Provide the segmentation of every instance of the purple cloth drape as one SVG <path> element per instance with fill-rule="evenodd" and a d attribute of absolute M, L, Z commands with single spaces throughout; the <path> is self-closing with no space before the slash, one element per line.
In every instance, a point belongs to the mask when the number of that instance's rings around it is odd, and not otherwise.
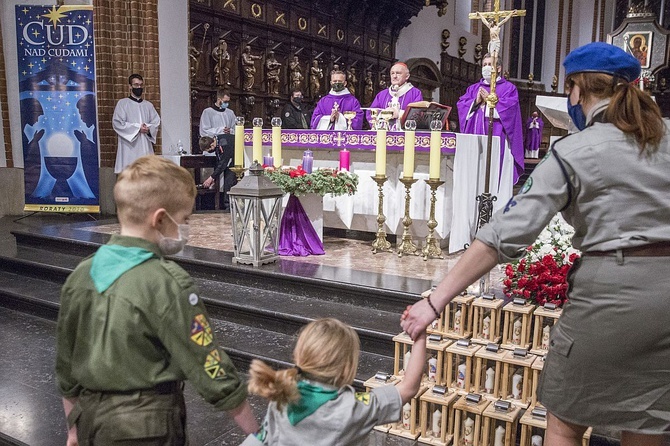
<path fill-rule="evenodd" d="M 280 229 L 279 252 L 280 256 L 297 256 L 320 255 L 325 254 L 321 240 L 312 225 L 302 205 L 297 197 L 293 194 L 291 194 L 283 214 Z"/>

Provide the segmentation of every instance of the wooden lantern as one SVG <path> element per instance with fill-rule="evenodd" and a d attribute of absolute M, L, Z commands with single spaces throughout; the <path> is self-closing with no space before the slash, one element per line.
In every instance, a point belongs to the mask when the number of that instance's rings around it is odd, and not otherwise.
<path fill-rule="evenodd" d="M 445 378 L 444 367 L 444 361 L 445 350 L 453 341 L 444 339 L 438 334 L 430 334 L 427 339 L 426 346 L 428 357 L 427 364 L 428 374 L 425 378 L 427 385 L 435 384 L 440 385 L 444 385 Z M 394 363 L 394 375 L 397 377 L 404 375 L 404 370 L 410 356 L 406 353 L 410 352 L 414 341 L 404 332 L 392 338 L 395 346 Z"/>
<path fill-rule="evenodd" d="M 483 412 L 483 445 L 488 446 L 516 446 L 516 440 L 517 428 L 522 409 L 508 402 L 502 401 L 497 401 L 489 405 Z"/>
<path fill-rule="evenodd" d="M 365 389 L 368 393 L 371 389 L 386 385 L 396 385 L 400 380 L 394 376 L 390 374 L 383 372 L 379 372 L 364 382 Z M 375 426 L 374 429 L 382 432 L 387 433 L 392 426 L 391 422 L 390 424 Z"/>
<path fill-rule="evenodd" d="M 469 394 L 458 400 L 454 405 L 454 421 L 453 444 L 460 446 L 478 446 L 483 445 L 482 440 L 482 414 L 491 402 L 478 395 Z"/>
<path fill-rule="evenodd" d="M 498 343 L 501 341 L 502 314 L 503 299 L 490 298 L 494 295 L 488 294 L 473 300 L 472 304 L 473 320 L 473 327 L 472 342 L 481 344 Z"/>
<path fill-rule="evenodd" d="M 419 442 L 443 446 L 450 444 L 453 438 L 454 419 L 452 414 L 454 403 L 458 400 L 459 396 L 456 392 L 445 387 L 436 385 L 429 388 L 420 398 L 420 430 L 421 434 L 418 439 Z"/>
<path fill-rule="evenodd" d="M 446 336 L 456 339 L 470 338 L 472 335 L 472 303 L 475 298 L 469 295 L 458 295 L 449 304 L 445 310 L 443 316 L 445 318 L 444 325 L 446 328 L 445 332 Z"/>
<path fill-rule="evenodd" d="M 497 344 L 490 344 L 485 347 L 483 347 L 475 353 L 475 370 L 473 391 L 482 395 L 487 399 L 494 401 L 503 398 L 502 387 L 503 360 L 508 350 L 501 350 Z"/>
<path fill-rule="evenodd" d="M 521 431 L 520 446 L 543 446 L 546 428 L 547 428 L 546 411 L 543 407 L 531 410 L 527 410 L 520 419 Z M 589 446 L 590 440 L 592 433 L 592 429 L 590 426 L 585 432 L 582 438 L 582 446 Z"/>
<path fill-rule="evenodd" d="M 538 355 L 544 355 L 548 352 L 550 329 L 554 326 L 563 311 L 559 308 L 555 308 L 545 305 L 546 306 L 537 308 L 534 312 L 534 324 L 531 353 Z"/>
<path fill-rule="evenodd" d="M 541 406 L 541 404 L 538 400 L 538 386 L 539 382 L 540 374 L 544 366 L 545 360 L 545 356 L 539 356 L 533 363 L 531 367 L 532 371 L 532 379 L 531 396 L 531 400 L 530 407 L 533 408 L 537 406 Z"/>
<path fill-rule="evenodd" d="M 454 389 L 460 394 L 466 394 L 472 391 L 474 366 L 474 355 L 482 346 L 472 344 L 469 340 L 466 339 L 455 342 L 446 348 L 446 374 L 445 381 L 446 385 Z"/>
<path fill-rule="evenodd" d="M 445 315 L 447 315 L 449 311 L 442 311 L 439 318 L 436 318 L 427 328 L 427 333 L 432 334 L 438 334 L 446 337 L 447 331 L 447 320 Z M 428 298 L 431 294 L 435 286 L 433 286 L 430 290 L 426 290 L 421 294 L 422 298 Z"/>
<path fill-rule="evenodd" d="M 531 323 L 531 318 L 535 305 L 529 304 L 523 299 L 515 299 L 503 307 L 504 320 L 503 329 L 503 337 L 501 347 L 506 349 L 513 350 L 520 347 L 528 350 L 530 347 Z"/>
<path fill-rule="evenodd" d="M 515 404 L 525 408 L 529 406 L 531 399 L 531 390 L 532 364 L 536 360 L 537 356 L 527 353 L 527 351 L 522 349 L 518 349 L 514 351 L 507 351 L 503 359 L 502 388 L 501 390 L 503 399 L 514 402 Z"/>
<path fill-rule="evenodd" d="M 414 440 L 418 438 L 421 433 L 420 428 L 419 399 L 423 393 L 425 393 L 428 388 L 427 386 L 422 385 L 416 395 L 412 397 L 411 401 L 403 406 L 401 410 L 401 418 L 399 422 L 391 424 L 391 427 L 389 433 Z"/>

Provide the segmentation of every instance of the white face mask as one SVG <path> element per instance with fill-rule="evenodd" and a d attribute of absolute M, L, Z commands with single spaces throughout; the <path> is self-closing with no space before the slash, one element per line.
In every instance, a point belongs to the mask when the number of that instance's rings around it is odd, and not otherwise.
<path fill-rule="evenodd" d="M 176 224 L 178 228 L 178 239 L 166 237 L 161 233 L 159 232 L 161 238 L 158 242 L 158 246 L 163 255 L 173 255 L 178 253 L 183 250 L 184 246 L 187 244 L 189 237 L 189 224 L 177 224 L 171 216 L 166 213 L 166 216 Z"/>
<path fill-rule="evenodd" d="M 492 75 L 492 66 L 483 66 L 482 69 L 482 77 L 483 77 L 485 81 L 490 82 Z"/>

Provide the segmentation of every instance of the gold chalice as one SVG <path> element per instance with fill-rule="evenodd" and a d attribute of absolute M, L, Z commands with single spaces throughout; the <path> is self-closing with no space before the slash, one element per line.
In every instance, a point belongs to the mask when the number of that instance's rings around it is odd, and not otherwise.
<path fill-rule="evenodd" d="M 345 111 L 342 113 L 347 122 L 347 130 L 352 130 L 352 123 L 353 119 L 357 116 L 355 111 Z"/>
<path fill-rule="evenodd" d="M 393 117 L 393 112 L 392 110 L 384 109 L 379 112 L 379 116 L 381 128 L 384 129 L 388 130 L 389 128 L 389 121 L 394 118 Z"/>
<path fill-rule="evenodd" d="M 369 109 L 370 113 L 370 126 L 372 130 L 376 129 L 377 128 L 377 124 L 378 116 L 380 110 L 377 108 L 371 108 Z"/>

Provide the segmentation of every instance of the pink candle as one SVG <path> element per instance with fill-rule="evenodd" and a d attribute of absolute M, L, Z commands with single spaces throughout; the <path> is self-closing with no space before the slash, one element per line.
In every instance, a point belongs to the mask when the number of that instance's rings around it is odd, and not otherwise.
<path fill-rule="evenodd" d="M 342 149 L 339 154 L 339 168 L 340 170 L 349 171 L 350 169 L 350 153 L 347 149 Z"/>

